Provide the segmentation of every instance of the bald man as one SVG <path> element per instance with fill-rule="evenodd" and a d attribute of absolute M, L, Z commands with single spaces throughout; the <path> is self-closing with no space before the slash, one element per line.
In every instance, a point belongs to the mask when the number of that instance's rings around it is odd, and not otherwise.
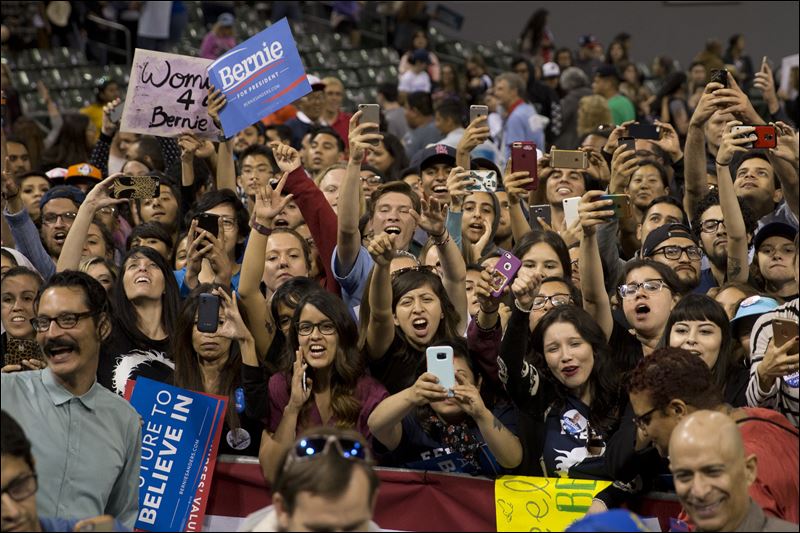
<path fill-rule="evenodd" d="M 697 527 L 697 531 L 798 531 L 797 526 L 789 522 L 765 515 L 761 509 L 749 496 L 748 488 L 755 481 L 757 472 L 757 457 L 753 454 L 746 456 L 741 435 L 734 420 L 725 414 L 717 411 L 699 410 L 683 418 L 674 429 L 669 441 L 670 465 L 677 494 L 685 510 Z"/>

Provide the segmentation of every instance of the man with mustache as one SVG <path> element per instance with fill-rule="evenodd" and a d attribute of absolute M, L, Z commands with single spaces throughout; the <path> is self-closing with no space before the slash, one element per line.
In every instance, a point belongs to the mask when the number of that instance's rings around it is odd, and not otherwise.
<path fill-rule="evenodd" d="M 699 286 L 702 255 L 702 249 L 698 246 L 690 229 L 682 224 L 669 224 L 658 228 L 651 232 L 644 241 L 641 251 L 641 257 L 663 263 L 672 269 L 689 290 L 705 294 L 708 288 Z"/>
<path fill-rule="evenodd" d="M 18 421 L 33 445 L 33 453 L 39 477 L 38 510 L 42 515 L 58 519 L 72 519 L 108 514 L 116 518 L 127 527 L 133 528 L 138 508 L 138 480 L 141 452 L 140 418 L 130 404 L 98 383 L 96 379 L 101 343 L 111 330 L 106 292 L 101 284 L 83 272 L 65 271 L 55 274 L 43 288 L 35 304 L 34 330 L 49 364 L 45 370 L 2 374 L 2 408 Z"/>

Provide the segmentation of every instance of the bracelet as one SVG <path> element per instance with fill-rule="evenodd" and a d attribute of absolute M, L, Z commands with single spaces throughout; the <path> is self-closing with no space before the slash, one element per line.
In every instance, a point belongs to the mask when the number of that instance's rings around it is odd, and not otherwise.
<path fill-rule="evenodd" d="M 486 315 L 490 315 L 493 314 L 498 313 L 499 309 L 499 304 L 498 306 L 491 310 L 487 310 L 482 307 L 479 307 L 479 311 Z"/>
<path fill-rule="evenodd" d="M 265 236 L 270 236 L 272 233 L 272 229 L 257 222 L 253 220 L 250 225 L 252 229 Z"/>
<path fill-rule="evenodd" d="M 730 165 L 730 161 L 729 163 L 723 163 L 725 164 L 718 162 L 720 161 L 715 160 L 716 165 L 717 165 L 721 166 L 726 167 Z"/>
<path fill-rule="evenodd" d="M 443 246 L 447 244 L 450 240 L 450 236 L 449 232 L 446 228 L 445 230 L 440 236 L 435 236 L 431 235 L 432 241 L 435 246 Z M 443 240 L 438 240 L 443 238 L 446 234 L 446 238 Z"/>
<path fill-rule="evenodd" d="M 532 306 L 528 309 L 523 308 L 519 302 L 515 297 L 514 301 L 515 307 L 519 310 L 525 313 L 530 313 L 532 310 Z"/>

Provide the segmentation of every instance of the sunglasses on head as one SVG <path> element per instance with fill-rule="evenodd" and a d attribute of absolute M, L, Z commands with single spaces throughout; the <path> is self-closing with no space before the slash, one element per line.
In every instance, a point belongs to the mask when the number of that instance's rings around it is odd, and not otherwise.
<path fill-rule="evenodd" d="M 357 461 L 372 462 L 372 456 L 370 450 L 357 439 L 332 435 L 313 435 L 299 439 L 295 443 L 287 457 L 284 469 L 292 463 L 311 460 L 324 456 L 329 455 L 332 451 L 344 459 Z"/>
<path fill-rule="evenodd" d="M 429 265 L 417 265 L 415 266 L 407 267 L 399 269 L 391 273 L 391 279 L 393 280 L 404 274 L 408 272 L 426 272 L 434 274 L 436 273 L 436 267 Z"/>

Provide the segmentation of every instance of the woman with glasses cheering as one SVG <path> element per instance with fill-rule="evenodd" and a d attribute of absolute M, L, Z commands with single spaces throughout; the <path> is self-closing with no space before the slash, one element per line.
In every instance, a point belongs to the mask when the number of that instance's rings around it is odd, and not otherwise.
<path fill-rule="evenodd" d="M 323 291 L 314 291 L 301 300 L 295 310 L 289 330 L 287 352 L 294 355 L 281 372 L 272 376 L 269 381 L 269 430 L 263 434 L 259 455 L 259 460 L 266 480 L 274 480 L 279 456 L 294 440 L 296 435 L 304 429 L 316 426 L 333 426 L 353 429 L 369 439 L 370 435 L 367 421 L 374 408 L 388 395 L 385 388 L 373 378 L 365 375 L 363 359 L 358 349 L 358 329 L 346 305 L 338 297 Z"/>

